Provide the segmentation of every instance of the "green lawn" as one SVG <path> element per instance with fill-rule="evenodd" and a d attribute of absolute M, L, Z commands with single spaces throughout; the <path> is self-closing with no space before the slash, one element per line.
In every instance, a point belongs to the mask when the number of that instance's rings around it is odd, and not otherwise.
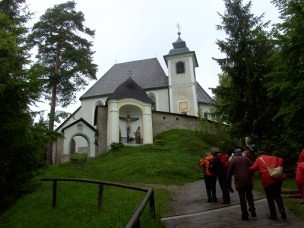
<path fill-rule="evenodd" d="M 141 226 L 146 227 L 162 227 L 160 219 L 168 210 L 167 206 L 172 197 L 166 186 L 171 185 L 179 185 L 201 179 L 201 172 L 197 165 L 198 160 L 217 142 L 222 140 L 195 132 L 184 130 L 171 130 L 156 137 L 154 145 L 145 145 L 134 147 L 123 147 L 87 162 L 81 157 L 74 156 L 73 162 L 44 168 L 33 181 L 35 187 L 32 193 L 28 194 L 22 198 L 6 212 L 0 216 L 0 227 L 124 227 L 128 222 L 144 197 L 146 193 L 109 186 L 104 187 L 103 205 L 102 209 L 97 209 L 98 186 L 93 184 L 69 182 L 58 182 L 57 207 L 52 209 L 52 182 L 40 182 L 40 178 L 84 178 L 144 187 L 152 186 L 155 192 L 156 212 L 156 219 L 151 219 L 149 205 L 145 210 L 141 218 Z M 303 216 L 303 211 L 298 210 L 299 215 Z"/>

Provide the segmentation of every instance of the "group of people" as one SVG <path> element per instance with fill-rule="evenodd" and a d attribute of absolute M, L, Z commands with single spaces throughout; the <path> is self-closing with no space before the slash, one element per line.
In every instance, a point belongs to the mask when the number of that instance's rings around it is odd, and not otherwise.
<path fill-rule="evenodd" d="M 229 158 L 224 154 L 219 151 L 217 147 L 213 147 L 210 154 L 209 154 L 199 161 L 198 166 L 202 168 L 207 192 L 208 202 L 218 202 L 216 194 L 216 184 L 217 178 L 221 187 L 223 198 L 222 204 L 230 204 L 230 193 L 234 192 L 231 182 L 232 182 L 232 177 L 234 177 L 235 188 L 238 193 L 241 211 L 242 214 L 241 219 L 245 221 L 249 221 L 249 214 L 252 217 L 256 217 L 256 211 L 253 196 L 253 175 L 255 171 L 259 172 L 261 180 L 266 196 L 270 212 L 269 219 L 273 220 L 277 220 L 277 213 L 275 203 L 277 206 L 282 219 L 282 220 L 286 220 L 287 218 L 283 201 L 281 195 L 281 189 L 285 176 L 284 172 L 275 178 L 270 175 L 268 169 L 271 168 L 284 166 L 284 162 L 282 158 L 275 156 L 268 155 L 264 152 L 258 152 L 256 160 L 248 151 L 243 151 L 240 149 L 236 149 L 231 157 Z M 296 171 L 296 182 L 301 193 L 303 202 L 304 204 L 304 148 L 299 157 L 299 160 Z"/>
<path fill-rule="evenodd" d="M 209 155 L 199 161 L 199 167 L 203 168 L 204 182 L 205 180 L 206 189 L 208 200 L 208 202 L 218 202 L 218 200 L 216 194 L 216 182 L 218 178 L 218 180 L 222 191 L 223 197 L 223 204 L 230 204 L 230 197 L 229 190 L 227 187 L 227 180 L 226 175 L 227 175 L 229 160 L 228 162 L 228 157 L 224 154 L 219 152 L 217 148 L 215 147 L 214 147 Z"/>

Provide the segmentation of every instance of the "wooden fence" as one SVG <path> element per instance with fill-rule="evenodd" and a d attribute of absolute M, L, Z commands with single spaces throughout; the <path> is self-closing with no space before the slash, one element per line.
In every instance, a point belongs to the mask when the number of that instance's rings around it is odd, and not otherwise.
<path fill-rule="evenodd" d="M 140 217 L 144 210 L 148 202 L 149 202 L 151 215 L 155 220 L 155 205 L 154 192 L 152 188 L 147 188 L 149 189 L 139 187 L 120 184 L 119 183 L 107 182 L 96 180 L 85 179 L 71 178 L 43 178 L 45 179 L 41 179 L 41 181 L 52 181 L 53 183 L 53 193 L 52 204 L 53 208 L 55 208 L 57 203 L 57 182 L 59 181 L 74 182 L 82 182 L 87 183 L 98 184 L 99 186 L 98 197 L 98 208 L 102 208 L 103 193 L 104 187 L 105 185 L 117 187 L 146 192 L 146 196 L 145 197 L 131 218 L 126 226 L 127 228 L 140 227 Z"/>

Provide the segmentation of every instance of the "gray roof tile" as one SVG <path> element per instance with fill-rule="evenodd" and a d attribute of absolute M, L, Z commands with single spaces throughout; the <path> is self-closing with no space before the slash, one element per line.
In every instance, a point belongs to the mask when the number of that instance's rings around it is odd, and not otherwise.
<path fill-rule="evenodd" d="M 149 59 L 135 61 L 116 64 L 97 81 L 84 95 L 80 97 L 80 100 L 85 99 L 96 97 L 105 96 L 110 96 L 119 86 L 127 81 L 129 77 L 132 77 L 136 84 L 144 90 L 163 88 L 168 88 L 168 78 L 156 57 Z M 198 83 L 196 84 L 198 102 L 208 104 L 213 100 Z M 126 92 L 119 92 L 119 96 L 122 94 L 126 94 Z"/>
<path fill-rule="evenodd" d="M 168 78 L 156 57 L 149 59 L 135 61 L 116 64 L 97 81 L 84 95 L 80 97 L 80 100 L 95 97 L 102 96 L 106 96 L 112 94 L 118 86 L 124 82 L 131 76 L 134 81 L 141 87 L 145 90 L 166 87 L 168 87 Z"/>
<path fill-rule="evenodd" d="M 208 94 L 200 85 L 201 84 L 197 83 L 196 84 L 197 95 L 198 103 L 203 103 L 207 104 L 211 103 L 212 99 L 213 100 Z"/>

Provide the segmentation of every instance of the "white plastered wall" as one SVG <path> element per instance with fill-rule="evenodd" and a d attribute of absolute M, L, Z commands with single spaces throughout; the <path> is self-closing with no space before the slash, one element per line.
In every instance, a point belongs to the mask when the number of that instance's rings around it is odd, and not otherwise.
<path fill-rule="evenodd" d="M 92 158 L 96 156 L 95 136 L 95 131 L 89 127 L 84 123 L 81 121 L 77 123 L 68 128 L 64 131 L 64 136 L 63 155 L 67 155 L 70 153 L 71 141 L 75 136 L 80 136 L 84 137 L 87 141 L 88 147 L 88 157 L 90 157 Z"/>
<path fill-rule="evenodd" d="M 169 84 L 170 107 L 171 113 L 180 113 L 179 106 L 179 102 L 184 101 L 188 101 L 189 108 L 187 114 L 189 115 L 198 116 L 198 106 L 196 90 L 196 81 L 194 61 L 193 54 L 190 53 L 178 56 L 171 56 L 167 58 L 168 62 Z M 176 63 L 183 62 L 185 65 L 185 73 L 176 74 Z"/>

